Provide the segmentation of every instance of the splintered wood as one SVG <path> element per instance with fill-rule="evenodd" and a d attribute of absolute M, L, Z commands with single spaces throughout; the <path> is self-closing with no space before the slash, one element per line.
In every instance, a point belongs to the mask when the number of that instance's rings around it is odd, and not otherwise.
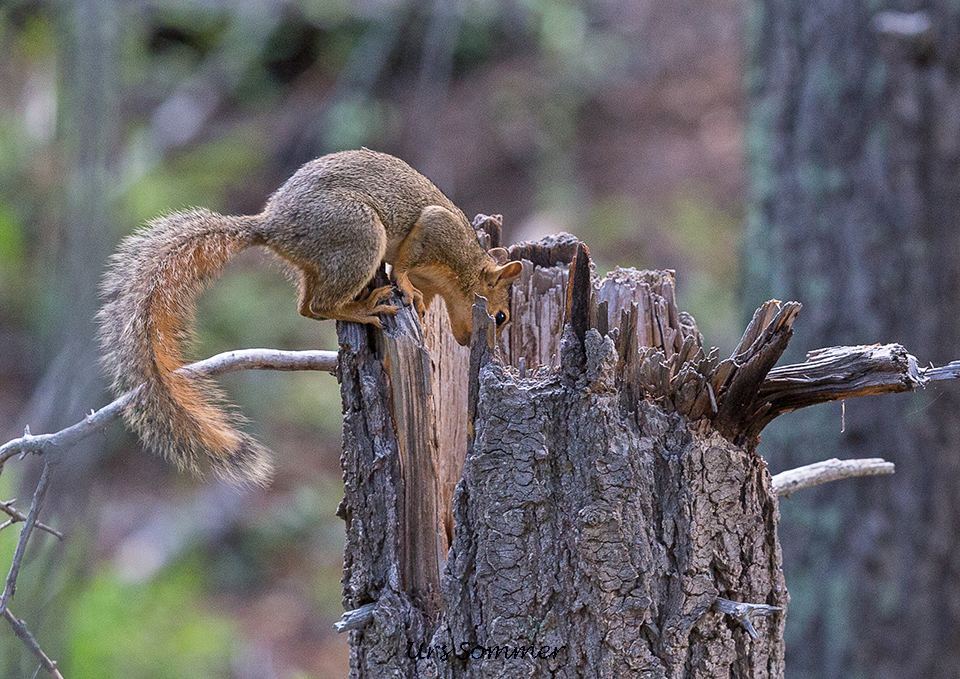
<path fill-rule="evenodd" d="M 432 457 L 437 477 L 438 501 L 444 525 L 444 542 L 441 554 L 445 554 L 452 538 L 453 530 L 451 508 L 454 491 L 462 469 L 468 438 L 467 384 L 469 371 L 470 348 L 460 346 L 455 340 L 449 328 L 449 319 L 444 305 L 439 302 L 432 305 L 426 316 L 424 326 L 424 343 L 430 357 L 430 392 L 428 398 L 429 417 L 427 431 L 431 439 Z"/>
<path fill-rule="evenodd" d="M 899 345 L 834 347 L 811 352 L 804 363 L 773 369 L 789 343 L 801 304 L 771 300 L 759 307 L 731 355 L 722 361 L 716 348 L 707 350 L 693 318 L 677 309 L 674 272 L 618 268 L 601 279 L 594 274 L 586 246 L 567 233 L 510 247 L 510 258 L 524 262 L 524 273 L 513 286 L 512 323 L 502 337 L 500 357 L 504 364 L 522 371 L 560 369 L 565 326 L 571 329 L 571 341 L 582 344 L 588 330 L 613 340 L 619 357 L 616 387 L 620 392 L 622 405 L 633 411 L 640 399 L 650 399 L 670 412 L 677 412 L 693 420 L 706 419 L 731 442 L 755 446 L 762 429 L 778 415 L 817 403 L 865 395 L 913 390 L 932 380 L 953 378 L 960 370 L 956 365 L 918 370 L 916 359 Z M 576 363 L 578 353 L 569 354 Z"/>
<path fill-rule="evenodd" d="M 766 406 L 756 403 L 759 387 L 787 345 L 800 304 L 769 301 L 756 314 L 732 357 L 722 361 L 716 349 L 708 351 L 692 317 L 677 310 L 674 271 L 641 271 L 619 268 L 601 279 L 593 273 L 586 246 L 563 233 L 537 243 L 525 243 L 511 247 L 511 258 L 525 261 L 524 273 L 513 286 L 512 323 L 501 340 L 502 362 L 521 371 L 560 368 L 565 326 L 570 328 L 572 342 L 582 344 L 589 330 L 613 340 L 619 358 L 616 387 L 622 395 L 621 403 L 632 411 L 640 399 L 649 398 L 668 410 L 695 419 L 707 418 L 729 439 L 740 443 L 758 435 L 749 418 Z M 570 356 L 575 363 L 578 355 L 575 350 Z"/>

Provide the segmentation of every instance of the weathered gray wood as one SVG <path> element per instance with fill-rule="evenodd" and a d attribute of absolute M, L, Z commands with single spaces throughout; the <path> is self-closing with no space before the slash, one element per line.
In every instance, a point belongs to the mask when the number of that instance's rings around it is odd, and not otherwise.
<path fill-rule="evenodd" d="M 805 363 L 780 367 L 770 371 L 759 392 L 761 398 L 772 406 L 767 421 L 782 413 L 820 403 L 854 397 L 915 390 L 926 381 L 915 359 L 900 344 L 845 347 L 833 347 L 810 352 Z"/>
<path fill-rule="evenodd" d="M 437 431 L 429 401 L 431 389 L 431 364 L 416 314 L 407 306 L 386 322 L 381 334 L 383 363 L 386 374 L 400 463 L 402 482 L 402 574 L 404 589 L 427 616 L 434 616 L 440 610 L 440 565 L 447 547 L 438 506 L 439 493 L 438 478 L 435 468 L 437 441 L 433 433 Z M 400 304 L 400 298 L 395 298 L 393 304 Z"/>
<path fill-rule="evenodd" d="M 772 486 L 775 493 L 779 496 L 787 496 L 798 490 L 840 479 L 872 475 L 885 475 L 894 473 L 894 464 L 879 458 L 874 458 L 850 460 L 840 460 L 833 458 L 776 474 L 772 478 Z"/>
<path fill-rule="evenodd" d="M 405 642 L 416 643 L 427 633 L 427 617 L 408 593 L 403 573 L 405 532 L 404 483 L 387 375 L 383 367 L 383 359 L 372 339 L 376 336 L 368 327 L 338 322 L 340 345 L 338 372 L 343 403 L 343 450 L 341 461 L 344 473 L 344 498 L 338 513 L 346 522 L 346 539 L 343 584 L 345 609 L 349 611 L 376 602 L 377 606 L 366 627 L 351 631 L 351 674 L 357 677 L 393 676 L 416 676 L 416 663 L 404 654 Z"/>
<path fill-rule="evenodd" d="M 470 349 L 459 345 L 450 333 L 448 316 L 443 303 L 436 303 L 428 310 L 423 329 L 425 346 L 431 363 L 428 402 L 433 430 L 426 433 L 434 439 L 432 450 L 434 456 L 433 465 L 437 474 L 438 509 L 444 528 L 442 555 L 444 559 L 453 536 L 452 505 L 455 487 L 459 480 L 467 446 L 468 426 L 466 385 L 468 381 Z"/>

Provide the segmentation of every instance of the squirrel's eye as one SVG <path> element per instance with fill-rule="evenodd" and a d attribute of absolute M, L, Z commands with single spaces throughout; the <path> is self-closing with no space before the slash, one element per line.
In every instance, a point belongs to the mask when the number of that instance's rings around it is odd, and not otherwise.
<path fill-rule="evenodd" d="M 507 321 L 507 317 L 504 311 L 498 311 L 495 317 L 495 321 L 497 326 L 501 326 Z"/>

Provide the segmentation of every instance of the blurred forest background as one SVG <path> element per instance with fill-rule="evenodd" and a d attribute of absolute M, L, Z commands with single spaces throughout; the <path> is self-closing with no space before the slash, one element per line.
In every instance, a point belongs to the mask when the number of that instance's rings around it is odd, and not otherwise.
<path fill-rule="evenodd" d="M 784 255 L 784 239 L 765 240 L 769 214 L 748 206 L 747 152 L 776 142 L 772 135 L 748 134 L 748 90 L 764 79 L 749 71 L 745 33 L 760 20 L 756 5 L 728 0 L 84 0 L 5 0 L 0 3 L 0 436 L 5 442 L 29 424 L 34 433 L 57 430 L 110 400 L 97 370 L 93 320 L 103 263 L 119 239 L 157 213 L 200 205 L 226 213 L 253 213 L 301 163 L 328 152 L 362 145 L 399 155 L 433 179 L 466 213 L 503 213 L 508 243 L 565 229 L 587 242 L 601 272 L 616 265 L 677 269 L 680 305 L 694 315 L 708 343 L 729 352 L 758 297 L 804 292 L 761 263 Z M 343 526 L 334 514 L 341 497 L 339 463 L 340 407 L 336 378 L 323 374 L 248 372 L 220 379 L 259 437 L 276 453 L 277 479 L 267 491 L 242 490 L 186 477 L 144 452 L 119 424 L 67 455 L 51 492 L 51 521 L 69 534 L 62 544 L 42 535 L 28 555 L 14 607 L 69 678 L 327 678 L 347 675 L 347 642 L 330 627 L 339 616 Z M 247 251 L 200 301 L 198 357 L 236 347 L 336 348 L 334 324 L 306 321 L 296 313 L 295 292 L 265 254 Z M 848 676 L 857 621 L 841 601 L 856 573 L 836 568 L 825 550 L 784 563 L 798 615 L 788 618 L 788 676 Z M 829 496 L 819 495 L 816 503 L 784 508 L 785 520 L 820 541 L 839 540 L 841 516 L 815 514 Z M 0 677 L 30 677 L 37 664 L 8 629 L 0 633 Z M 37 470 L 23 462 L 9 465 L 0 479 L 0 496 L 28 498 Z M 835 442 L 784 458 L 798 464 L 837 455 Z M 754 164 L 754 197 L 783 167 Z M 741 246 L 750 212 L 754 249 L 741 269 Z M 8 564 L 15 535 L 0 532 L 0 564 Z M 805 29 L 777 34 L 785 40 L 800 39 L 816 20 L 798 16 Z M 856 342 L 897 341 L 877 327 Z M 839 406 L 816 424 L 839 431 Z M 826 606 L 814 610 L 818 583 L 826 583 Z M 882 537 L 876 516 L 864 554 Z M 896 596 L 889 595 L 885 615 L 897 620 Z M 826 335 L 806 338 L 804 349 L 828 343 Z M 814 298 L 825 290 L 819 277 L 807 292 Z M 819 660 L 832 662 L 832 672 L 817 672 Z"/>

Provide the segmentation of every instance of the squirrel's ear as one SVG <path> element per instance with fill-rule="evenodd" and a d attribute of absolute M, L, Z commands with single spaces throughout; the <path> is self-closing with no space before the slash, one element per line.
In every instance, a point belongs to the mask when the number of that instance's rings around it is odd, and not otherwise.
<path fill-rule="evenodd" d="M 523 270 L 522 263 L 517 261 L 514 261 L 497 268 L 499 282 L 505 285 L 512 283 L 515 279 L 519 277 Z"/>
<path fill-rule="evenodd" d="M 508 253 L 506 249 L 501 247 L 497 247 L 489 249 L 488 253 L 495 260 L 497 264 L 504 264 L 507 260 Z"/>

